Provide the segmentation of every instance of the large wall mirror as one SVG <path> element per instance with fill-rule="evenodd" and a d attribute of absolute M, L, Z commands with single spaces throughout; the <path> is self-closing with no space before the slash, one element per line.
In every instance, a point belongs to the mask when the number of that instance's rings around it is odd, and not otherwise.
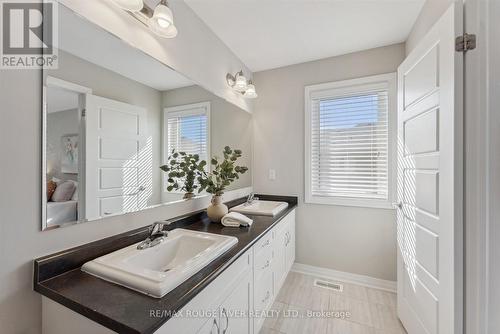
<path fill-rule="evenodd" d="M 154 206 L 183 200 L 183 194 L 167 190 L 166 175 L 161 169 L 172 149 L 199 154 L 200 158 L 207 160 L 212 156 L 221 155 L 225 146 L 241 149 L 243 153 L 240 164 L 251 168 L 252 146 L 251 115 L 194 83 L 175 71 L 98 27 L 61 5 L 59 25 L 59 68 L 43 70 L 44 89 L 43 128 L 43 208 L 42 229 L 50 229 L 145 209 Z M 231 185 L 231 189 L 250 187 L 252 178 L 251 170 Z"/>

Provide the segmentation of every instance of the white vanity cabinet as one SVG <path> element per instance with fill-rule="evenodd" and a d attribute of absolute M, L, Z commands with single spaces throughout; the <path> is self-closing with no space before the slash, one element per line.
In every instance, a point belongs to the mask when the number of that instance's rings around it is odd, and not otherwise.
<path fill-rule="evenodd" d="M 160 334 L 182 333 L 189 334 L 198 333 L 202 334 L 219 333 L 234 333 L 249 334 L 253 333 L 253 322 L 249 315 L 253 312 L 253 247 L 232 264 L 225 271 L 203 290 L 184 307 L 180 311 L 177 317 L 170 319 L 155 333 Z"/>
<path fill-rule="evenodd" d="M 212 334 L 258 334 L 265 319 L 262 315 L 266 311 L 270 309 L 295 259 L 295 210 L 293 210 L 276 225 L 255 243 L 253 247 L 242 256 L 249 266 L 242 265 L 243 261 L 239 259 L 233 264 L 218 278 L 189 303 L 183 310 L 202 309 L 209 307 L 204 301 L 206 297 L 216 302 L 212 304 L 212 308 L 218 310 L 217 315 L 204 321 L 202 325 L 197 324 L 197 329 L 192 328 L 196 319 L 177 318 L 169 320 L 157 333 L 189 333 Z M 222 303 L 219 296 L 224 296 Z"/>
<path fill-rule="evenodd" d="M 251 274 L 247 273 L 241 280 L 239 284 L 234 288 L 232 293 L 227 298 L 220 307 L 220 323 L 220 333 L 234 333 L 249 334 L 253 333 L 253 320 L 249 316 L 253 308 L 253 282 Z"/>
<path fill-rule="evenodd" d="M 254 246 L 254 275 L 255 279 L 254 298 L 256 314 L 263 311 L 269 310 L 293 264 L 295 257 L 295 209 L 286 216 Z M 261 328 L 265 317 L 254 317 L 254 333 L 257 334 Z M 271 253 L 270 261 L 268 260 Z"/>
<path fill-rule="evenodd" d="M 285 278 L 287 273 L 291 270 L 292 266 L 295 261 L 295 209 L 290 214 L 285 217 L 286 221 L 285 222 L 286 227 L 285 236 L 285 261 L 286 271 Z"/>
<path fill-rule="evenodd" d="M 196 295 L 192 300 L 155 332 L 155 334 L 258 334 L 265 319 L 261 313 L 270 309 L 295 259 L 295 210 L 292 210 L 277 224 L 207 286 Z M 91 320 L 43 296 L 43 334 L 64 334 L 68 333 L 77 334 L 91 333 L 96 334 L 109 334 L 114 332 Z"/>
<path fill-rule="evenodd" d="M 252 319 L 248 316 L 252 309 L 252 276 L 247 273 L 237 285 L 218 309 L 217 313 L 211 318 L 209 318 L 197 333 L 202 334 L 236 333 L 247 334 L 253 333 L 252 327 L 253 329 Z M 178 333 L 178 328 L 175 333 Z M 163 327 L 159 330 L 162 331 Z"/>

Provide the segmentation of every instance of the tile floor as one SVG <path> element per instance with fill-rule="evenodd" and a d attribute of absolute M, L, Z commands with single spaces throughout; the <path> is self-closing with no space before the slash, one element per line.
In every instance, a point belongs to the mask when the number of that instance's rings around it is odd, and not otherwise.
<path fill-rule="evenodd" d="M 294 272 L 290 272 L 271 309 L 279 312 L 275 312 L 279 316 L 267 317 L 259 334 L 304 334 L 308 333 L 315 334 L 407 334 L 396 315 L 396 294 L 384 291 L 346 283 L 341 283 L 345 286 L 343 292 L 339 292 L 314 286 L 313 284 L 315 277 Z M 318 313 L 312 317 L 307 315 L 308 310 L 319 311 L 334 311 L 329 313 Z M 339 312 L 350 315 L 342 317 Z"/>

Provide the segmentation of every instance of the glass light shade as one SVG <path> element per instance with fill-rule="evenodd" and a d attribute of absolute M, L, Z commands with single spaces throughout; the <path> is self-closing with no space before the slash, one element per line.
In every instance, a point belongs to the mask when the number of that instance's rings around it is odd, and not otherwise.
<path fill-rule="evenodd" d="M 128 11 L 136 12 L 140 11 L 143 7 L 143 0 L 111 0 L 121 8 Z"/>
<path fill-rule="evenodd" d="M 177 27 L 176 29 L 175 25 L 171 24 L 166 28 L 161 28 L 161 26 L 157 24 L 155 25 L 150 25 L 150 27 L 151 31 L 155 33 L 157 35 L 164 38 L 173 38 L 177 36 L 178 32 Z"/>
<path fill-rule="evenodd" d="M 159 4 L 155 9 L 154 13 L 149 22 L 149 26 L 152 31 L 156 34 L 162 37 L 167 38 L 172 38 L 177 36 L 178 31 L 173 22 L 173 15 L 171 10 L 165 5 Z"/>
<path fill-rule="evenodd" d="M 252 83 L 249 83 L 247 86 L 247 90 L 245 91 L 244 96 L 246 98 L 256 98 L 258 97 L 258 93 L 257 95 L 255 87 Z"/>
<path fill-rule="evenodd" d="M 242 93 L 246 91 L 248 87 L 246 78 L 244 75 L 238 74 L 236 77 L 236 79 L 235 84 L 233 88 L 237 91 Z"/>

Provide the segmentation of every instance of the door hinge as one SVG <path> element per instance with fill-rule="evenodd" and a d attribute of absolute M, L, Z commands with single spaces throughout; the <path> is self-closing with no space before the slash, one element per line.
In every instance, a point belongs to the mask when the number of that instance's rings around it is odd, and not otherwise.
<path fill-rule="evenodd" d="M 81 113 L 81 117 L 84 118 L 86 117 L 86 109 L 82 109 Z"/>
<path fill-rule="evenodd" d="M 455 41 L 455 48 L 457 52 L 464 52 L 475 49 L 476 47 L 476 35 L 474 34 L 469 34 L 465 33 L 464 35 L 460 36 L 457 37 Z"/>

